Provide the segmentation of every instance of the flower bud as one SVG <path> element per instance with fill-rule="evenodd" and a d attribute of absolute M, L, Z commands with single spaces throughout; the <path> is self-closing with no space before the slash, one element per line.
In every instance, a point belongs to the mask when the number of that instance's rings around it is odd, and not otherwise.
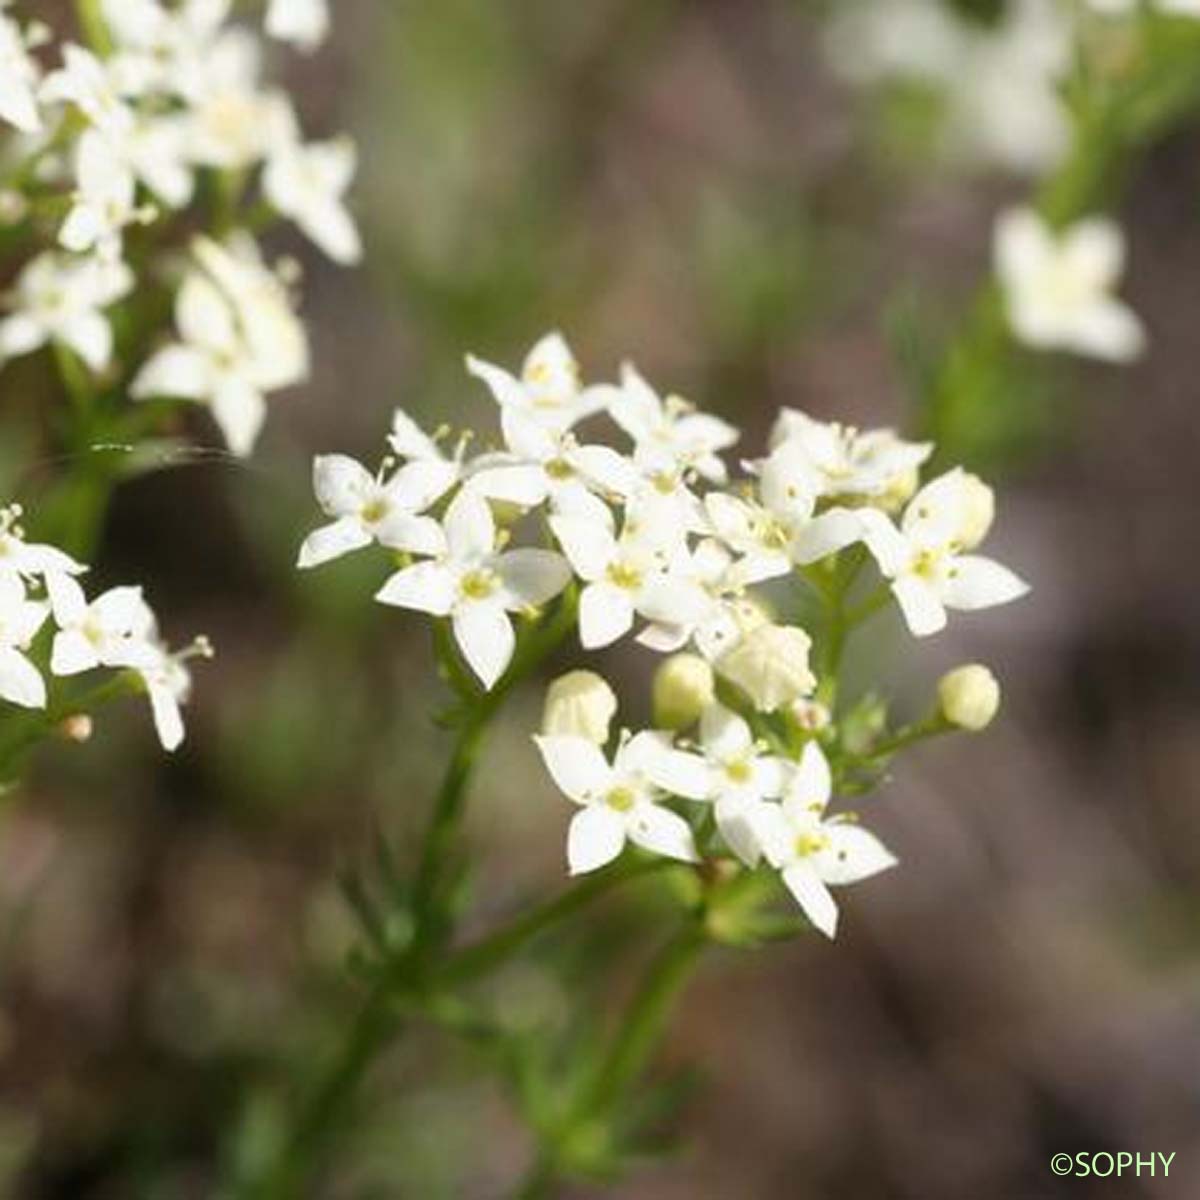
<path fill-rule="evenodd" d="M 679 653 L 665 660 L 657 669 L 653 683 L 653 714 L 656 727 L 678 731 L 686 730 L 697 721 L 704 709 L 713 703 L 715 698 L 715 681 L 712 669 L 706 660 L 694 654 Z"/>
<path fill-rule="evenodd" d="M 77 713 L 65 717 L 57 726 L 57 733 L 65 740 L 77 743 L 86 743 L 93 736 L 93 721 L 90 715 L 83 713 Z"/>
<path fill-rule="evenodd" d="M 962 473 L 962 517 L 957 536 L 957 540 L 962 549 L 969 551 L 980 545 L 989 531 L 994 519 L 995 505 L 993 490 L 974 474 Z"/>
<path fill-rule="evenodd" d="M 601 746 L 608 740 L 611 722 L 617 710 L 617 697 L 607 682 L 596 673 L 584 670 L 574 670 L 563 675 L 552 682 L 547 691 L 543 715 L 542 732 L 547 735 L 568 735 L 581 736 Z"/>
<path fill-rule="evenodd" d="M 951 725 L 974 732 L 984 729 L 994 718 L 1000 706 L 1001 694 L 999 683 L 989 669 L 979 664 L 967 664 L 944 674 L 938 685 L 939 712 Z"/>
<path fill-rule="evenodd" d="M 831 713 L 827 706 L 817 701 L 809 699 L 797 699 L 788 706 L 788 714 L 797 728 L 806 732 L 815 733 L 825 729 L 831 724 Z"/>
<path fill-rule="evenodd" d="M 717 661 L 717 670 L 746 693 L 760 712 L 771 712 L 810 693 L 817 683 L 809 665 L 811 640 L 803 630 L 795 627 L 765 623 L 754 628 L 734 647 Z"/>

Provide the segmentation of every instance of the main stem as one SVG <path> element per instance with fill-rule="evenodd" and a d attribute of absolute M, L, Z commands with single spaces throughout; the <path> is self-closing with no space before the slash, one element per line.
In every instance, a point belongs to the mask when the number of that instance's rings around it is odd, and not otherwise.
<path fill-rule="evenodd" d="M 337 1128 L 342 1114 L 370 1065 L 402 1027 L 395 1001 L 405 986 L 433 983 L 435 974 L 429 960 L 450 937 L 453 924 L 444 885 L 464 815 L 469 787 L 490 726 L 512 690 L 544 661 L 573 625 L 576 608 L 575 593 L 567 592 L 552 615 L 528 631 L 503 679 L 490 691 L 479 695 L 462 720 L 422 845 L 412 897 L 415 928 L 411 944 L 390 962 L 370 993 L 325 1073 L 310 1095 L 269 1173 L 260 1183 L 253 1183 L 241 1193 L 256 1200 L 283 1200 L 296 1194 Z"/>

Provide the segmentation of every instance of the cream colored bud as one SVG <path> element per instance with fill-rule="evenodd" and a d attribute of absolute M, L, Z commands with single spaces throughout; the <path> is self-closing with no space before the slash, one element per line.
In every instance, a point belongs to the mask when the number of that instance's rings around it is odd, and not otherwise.
<path fill-rule="evenodd" d="M 788 705 L 788 714 L 798 728 L 807 732 L 819 732 L 827 728 L 831 721 L 831 715 L 828 707 L 820 702 L 809 699 L 799 699 Z"/>
<path fill-rule="evenodd" d="M 754 628 L 732 649 L 717 661 L 717 670 L 746 693 L 759 711 L 771 712 L 810 693 L 817 683 L 809 664 L 811 640 L 803 630 L 795 627 L 765 623 Z"/>
<path fill-rule="evenodd" d="M 656 727 L 678 731 L 692 727 L 705 709 L 715 701 L 715 681 L 712 669 L 706 660 L 694 654 L 679 653 L 665 660 L 657 669 L 653 683 L 653 714 Z"/>
<path fill-rule="evenodd" d="M 92 717 L 88 714 L 80 713 L 67 716 L 57 726 L 57 733 L 65 740 L 77 743 L 86 743 L 92 736 L 94 728 Z"/>
<path fill-rule="evenodd" d="M 962 477 L 963 495 L 963 516 L 958 532 L 957 540 L 963 550 L 971 550 L 980 545 L 991 528 L 995 512 L 994 491 L 974 474 L 964 473 Z"/>
<path fill-rule="evenodd" d="M 617 697 L 607 682 L 595 672 L 576 669 L 561 676 L 552 682 L 547 691 L 543 715 L 542 732 L 547 735 L 568 735 L 581 736 L 601 746 L 608 740 L 611 722 L 617 710 Z"/>
<path fill-rule="evenodd" d="M 989 669 L 979 664 L 967 664 L 946 673 L 939 682 L 938 689 L 939 710 L 947 722 L 962 729 L 974 732 L 984 729 L 996 717 L 1001 701 L 1001 691 L 998 681 Z"/>

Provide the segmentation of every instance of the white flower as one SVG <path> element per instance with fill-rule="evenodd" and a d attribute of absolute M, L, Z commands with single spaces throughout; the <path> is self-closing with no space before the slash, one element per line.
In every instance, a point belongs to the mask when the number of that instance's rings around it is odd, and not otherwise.
<path fill-rule="evenodd" d="M 67 346 L 94 371 L 102 370 L 110 361 L 113 342 L 112 329 L 102 310 L 128 294 L 133 286 L 133 274 L 123 262 L 104 263 L 95 258 L 71 258 L 47 251 L 29 262 L 23 269 L 9 298 L 12 314 L 0 321 L 0 355 L 11 357 L 29 353 L 54 340 Z"/>
<path fill-rule="evenodd" d="M 115 587 L 88 603 L 81 586 L 70 576 L 52 573 L 46 581 L 52 612 L 59 629 L 52 646 L 50 670 L 56 676 L 70 676 L 100 667 L 139 668 L 153 665 L 152 645 L 155 635 L 155 621 L 153 613 L 145 601 L 140 587 Z"/>
<path fill-rule="evenodd" d="M 816 928 L 832 939 L 836 932 L 838 910 L 828 887 L 857 883 L 895 865 L 897 861 L 875 836 L 843 816 L 824 818 L 832 789 L 829 766 L 817 742 L 809 742 L 780 805 L 764 805 L 757 811 L 755 822 L 762 849 L 769 862 L 781 872 L 783 881 Z"/>
<path fill-rule="evenodd" d="M 49 545 L 27 543 L 18 522 L 22 514 L 21 505 L 13 504 L 0 509 L 0 579 L 9 576 L 35 577 L 46 578 L 53 574 L 82 574 L 86 569 L 61 550 Z"/>
<path fill-rule="evenodd" d="M 652 621 L 691 627 L 710 612 L 711 598 L 698 583 L 672 570 L 670 553 L 665 549 L 662 531 L 629 526 L 628 521 L 619 539 L 613 532 L 610 516 L 606 522 L 562 514 L 550 517 L 550 525 L 571 566 L 586 584 L 580 598 L 579 624 L 581 643 L 588 650 L 610 645 L 633 627 L 635 612 Z"/>
<path fill-rule="evenodd" d="M 466 489 L 453 499 L 443 519 L 446 552 L 433 561 L 422 562 L 400 570 L 385 583 L 375 598 L 380 602 L 451 618 L 454 634 L 462 654 L 486 688 L 491 688 L 507 668 L 515 647 L 515 634 L 508 613 L 539 607 L 561 592 L 571 578 L 567 563 L 555 552 L 537 549 L 499 550 L 496 526 L 486 500 Z"/>
<path fill-rule="evenodd" d="M 486 384 L 501 407 L 513 409 L 558 432 L 564 432 L 586 417 L 600 410 L 604 405 L 604 394 L 601 389 L 581 387 L 578 365 L 561 333 L 551 333 L 539 340 L 525 358 L 519 379 L 503 368 L 469 355 L 466 359 L 467 371 Z"/>
<path fill-rule="evenodd" d="M 0 118 L 8 122 L 24 133 L 31 134 L 40 131 L 42 123 L 37 104 L 36 90 L 38 81 L 38 68 L 28 52 L 26 39 L 19 25 L 11 18 L 0 12 Z"/>
<path fill-rule="evenodd" d="M 307 376 L 308 364 L 306 339 L 282 288 L 259 261 L 241 257 L 206 239 L 197 239 L 194 249 L 208 273 L 193 272 L 186 278 L 176 298 L 175 317 L 182 340 L 158 351 L 141 369 L 130 387 L 134 399 L 171 395 L 208 403 L 232 453 L 243 456 L 251 452 L 266 416 L 265 393 L 297 383 Z"/>
<path fill-rule="evenodd" d="M 65 249 L 81 253 L 93 250 L 110 262 L 121 257 L 123 230 L 129 225 L 145 221 L 149 213 L 136 204 L 136 180 L 130 165 L 114 152 L 108 139 L 97 130 L 87 130 L 80 137 L 76 147 L 74 169 L 76 185 L 72 206 L 59 231 L 58 240 Z"/>
<path fill-rule="evenodd" d="M 947 621 L 946 608 L 969 611 L 1006 603 L 1026 594 L 1029 586 L 1007 568 L 989 558 L 961 552 L 980 534 L 977 480 L 956 468 L 926 484 L 908 504 L 898 529 L 886 515 L 870 508 L 861 513 L 866 543 L 886 577 L 912 634 L 924 637 L 943 629 Z"/>
<path fill-rule="evenodd" d="M 623 365 L 620 387 L 605 389 L 608 411 L 612 418 L 635 443 L 635 461 L 648 475 L 673 470 L 693 471 L 711 482 L 722 483 L 727 477 L 727 470 L 718 453 L 733 445 L 740 437 L 739 431 L 725 421 L 702 412 L 678 396 L 660 397 L 631 364 Z"/>
<path fill-rule="evenodd" d="M 332 259 L 343 264 L 357 263 L 362 257 L 361 241 L 355 224 L 344 203 L 344 195 L 355 174 L 357 159 L 354 143 L 346 136 L 329 141 L 305 144 L 293 139 L 286 139 L 272 151 L 264 170 L 262 184 L 266 198 L 279 213 L 293 220 L 308 237 Z"/>
<path fill-rule="evenodd" d="M 716 535 L 742 558 L 734 572 L 741 584 L 752 584 L 789 573 L 794 564 L 807 564 L 842 550 L 862 537 L 861 524 L 856 511 L 838 505 L 817 514 L 819 494 L 808 450 L 798 441 L 788 440 L 775 447 L 767 458 L 758 464 L 758 499 L 736 497 L 719 491 L 705 497 L 706 512 Z"/>
<path fill-rule="evenodd" d="M 187 101 L 197 95 L 204 74 L 207 55 L 229 12 L 229 0 L 186 0 L 168 9 L 156 0 L 102 0 L 104 20 L 114 45 L 114 52 L 106 61 L 109 75 L 120 94 L 127 97 L 172 96 Z"/>
<path fill-rule="evenodd" d="M 811 639 L 801 628 L 764 622 L 750 629 L 734 646 L 719 657 L 715 664 L 719 673 L 742 689 L 760 712 L 771 713 L 810 693 L 817 684 L 809 663 Z"/>
<path fill-rule="evenodd" d="M 307 537 L 299 552 L 298 567 L 311 568 L 376 542 L 391 549 L 436 556 L 445 551 L 445 541 L 438 521 L 420 514 L 452 487 L 457 472 L 453 464 L 432 460 L 415 460 L 388 475 L 372 476 L 361 464 L 344 455 L 317 456 L 313 466 L 314 491 L 323 509 L 334 521 L 316 530 Z"/>
<path fill-rule="evenodd" d="M 288 100 L 282 93 L 259 90 L 261 51 L 257 38 L 242 27 L 226 29 L 206 51 L 189 110 L 188 146 L 193 163 L 223 169 L 240 169 L 254 165 L 291 137 L 296 124 Z"/>
<path fill-rule="evenodd" d="M 293 43 L 302 50 L 310 51 L 317 47 L 327 36 L 330 20 L 327 0 L 270 0 L 265 25 L 266 30 L 269 35 L 280 40 Z"/>
<path fill-rule="evenodd" d="M 1004 214 L 997 224 L 995 242 L 996 267 L 1004 290 L 1008 317 L 1014 333 L 1022 341 L 1036 348 L 1058 348 L 1113 361 L 1131 361 L 1143 351 L 1146 341 L 1142 325 L 1135 313 L 1112 294 L 1124 265 L 1124 240 L 1118 225 L 1103 218 L 1091 218 L 1077 222 L 1059 235 L 1052 232 L 1035 212 L 1024 208 Z"/>
<path fill-rule="evenodd" d="M 17 574 L 0 572 L 0 699 L 28 708 L 44 708 L 46 703 L 46 688 L 41 674 L 26 656 L 24 652 L 46 619 L 48 608 L 46 604 L 29 600 L 23 582 Z"/>
<path fill-rule="evenodd" d="M 702 714 L 700 730 L 701 745 L 710 769 L 710 786 L 708 797 L 713 803 L 717 826 L 725 842 L 741 861 L 750 867 L 757 866 L 761 852 L 756 825 L 764 801 L 781 796 L 787 776 L 787 765 L 782 759 L 766 753 L 755 742 L 749 726 L 744 719 L 720 704 L 713 704 Z"/>
<path fill-rule="evenodd" d="M 103 62 L 90 51 L 74 44 L 66 44 L 62 50 L 63 65 L 46 76 L 41 86 L 40 97 L 44 103 L 67 103 L 76 106 L 96 129 L 107 134 L 118 135 L 130 129 L 134 122 L 134 114 L 121 95 L 112 75 Z"/>
<path fill-rule="evenodd" d="M 515 408 L 503 408 L 500 416 L 508 454 L 487 455 L 478 462 L 471 476 L 471 486 L 492 499 L 505 501 L 528 508 L 549 500 L 553 511 L 605 522 L 609 513 L 595 492 L 617 497 L 627 497 L 636 487 L 637 474 L 625 458 L 607 446 L 580 446 L 573 434 L 548 427 Z"/>
<path fill-rule="evenodd" d="M 902 478 L 924 463 L 933 451 L 933 444 L 905 442 L 891 429 L 861 431 L 855 427 L 817 421 L 797 409 L 782 408 L 772 430 L 769 443 L 772 450 L 785 443 L 796 447 L 794 462 L 807 475 L 816 494 L 822 497 L 877 497 L 889 491 Z"/>
<path fill-rule="evenodd" d="M 581 806 L 570 825 L 567 852 L 571 875 L 594 871 L 618 857 L 627 840 L 654 853 L 684 861 L 699 860 L 690 827 L 682 817 L 657 803 L 664 792 L 695 799 L 703 799 L 708 785 L 708 770 L 702 758 L 673 749 L 669 735 L 647 730 L 623 742 L 610 765 L 599 748 L 586 738 L 565 735 L 534 738 L 554 782 L 570 800 Z"/>

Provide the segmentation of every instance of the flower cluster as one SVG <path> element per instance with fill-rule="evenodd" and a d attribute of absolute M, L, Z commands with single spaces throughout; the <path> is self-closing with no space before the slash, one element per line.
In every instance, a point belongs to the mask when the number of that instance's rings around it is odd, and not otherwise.
<path fill-rule="evenodd" d="M 585 672 L 562 679 L 540 748 L 555 781 L 581 809 L 571 826 L 568 855 L 572 872 L 593 870 L 614 858 L 626 841 L 687 862 L 700 856 L 691 824 L 661 801 L 670 796 L 711 803 L 719 839 L 745 865 L 772 863 L 819 927 L 832 934 L 834 910 L 824 887 L 869 876 L 892 861 L 876 840 L 843 817 L 824 817 L 832 786 L 828 763 L 811 733 L 821 725 L 812 696 L 820 679 L 810 663 L 811 635 L 800 624 L 775 622 L 763 584 L 791 578 L 819 590 L 844 585 L 872 558 L 881 576 L 870 609 L 893 597 L 911 633 L 924 638 L 945 626 L 948 610 L 976 610 L 1016 599 L 1028 589 L 1011 570 L 976 552 L 993 522 L 993 493 L 982 481 L 956 468 L 919 483 L 933 446 L 905 441 L 889 430 L 866 431 L 820 422 L 794 409 L 781 412 L 764 457 L 743 462 L 744 478 L 733 481 L 723 456 L 741 437 L 737 428 L 675 396 L 662 396 L 629 364 L 617 384 L 585 385 L 565 340 L 553 333 L 534 346 L 518 374 L 469 356 L 467 369 L 488 388 L 498 407 L 501 444 L 468 456 L 469 437 L 428 436 L 404 411 L 395 413 L 389 452 L 377 474 L 345 455 L 320 456 L 313 467 L 316 496 L 329 521 L 303 541 L 298 564 L 306 569 L 377 542 L 399 558 L 399 566 L 376 593 L 378 601 L 447 619 L 462 657 L 486 690 L 495 686 L 510 666 L 518 640 L 513 615 L 530 617 L 570 588 L 582 648 L 597 650 L 630 635 L 653 651 L 689 654 L 669 661 L 676 670 L 690 671 L 700 704 L 663 697 L 676 733 L 699 721 L 696 751 L 661 729 L 623 736 L 611 760 L 601 751 L 616 704 L 606 684 Z M 624 450 L 582 438 L 578 427 L 604 416 L 628 442 Z M 760 738 L 766 729 L 789 731 L 769 754 Z M 541 530 L 541 545 L 513 545 L 525 530 Z"/>
<path fill-rule="evenodd" d="M 78 580 L 87 569 L 55 546 L 27 542 L 19 523 L 21 511 L 15 504 L 0 511 L 0 700 L 28 709 L 46 710 L 50 702 L 43 670 L 58 678 L 72 677 L 104 667 L 132 674 L 148 697 L 159 738 L 165 750 L 174 751 L 185 739 L 181 707 L 188 699 L 191 683 L 187 660 L 212 654 L 207 639 L 199 638 L 181 652 L 171 652 L 159 637 L 157 620 L 139 587 L 117 586 L 89 600 Z M 47 656 L 35 640 L 48 623 L 54 629 Z M 69 707 L 62 716 L 75 716 L 75 709 Z"/>
<path fill-rule="evenodd" d="M 358 232 L 343 200 L 357 166 L 354 147 L 346 138 L 307 142 L 287 94 L 261 80 L 261 39 L 251 28 L 231 21 L 232 0 L 98 0 L 84 24 L 88 46 L 68 42 L 52 52 L 50 30 L 0 10 L 0 120 L 16 128 L 10 146 L 0 146 L 6 164 L 5 220 L 51 233 L 56 246 L 29 259 L 5 301 L 9 313 L 0 323 L 0 361 L 55 342 L 77 356 L 94 375 L 108 371 L 114 358 L 113 309 L 147 282 L 182 275 L 175 306 L 179 341 L 151 354 L 128 388 L 135 399 L 161 397 L 206 403 L 235 454 L 248 454 L 264 421 L 266 393 L 301 382 L 308 374 L 307 342 L 283 280 L 263 263 L 249 230 L 277 217 L 287 218 L 334 260 L 352 264 L 362 255 Z M 330 19 L 325 0 L 270 0 L 266 32 L 309 49 L 322 39 Z M 182 272 L 173 233 L 198 226 L 180 214 L 195 208 L 213 237 L 193 236 Z"/>

